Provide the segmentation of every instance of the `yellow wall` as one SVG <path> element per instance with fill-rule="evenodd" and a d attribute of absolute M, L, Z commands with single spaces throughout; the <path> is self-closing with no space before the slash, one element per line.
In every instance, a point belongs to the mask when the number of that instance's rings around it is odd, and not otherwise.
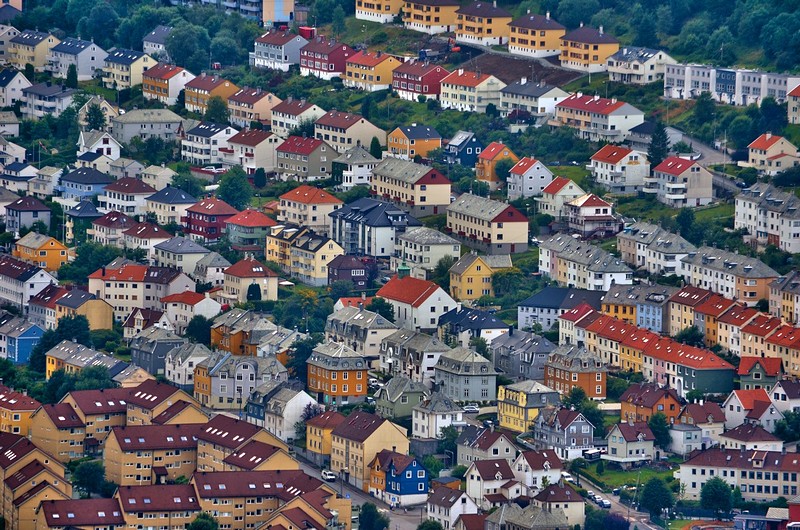
<path fill-rule="evenodd" d="M 514 26 L 510 26 L 510 44 L 532 53 L 550 50 L 557 50 L 561 48 L 561 39 L 565 34 L 565 29 L 541 30 L 533 30 Z"/>
<path fill-rule="evenodd" d="M 411 160 L 416 156 L 427 157 L 431 150 L 442 148 L 442 142 L 440 138 L 436 139 L 415 139 L 413 146 L 405 135 L 400 128 L 397 128 L 388 135 L 387 142 L 388 152 L 394 154 L 403 156 Z"/>
<path fill-rule="evenodd" d="M 483 289 L 489 289 L 489 296 L 494 296 L 491 278 L 494 271 L 480 259 L 473 262 L 463 274 L 450 273 L 450 293 L 453 298 L 457 300 L 476 300 L 483 296 Z"/>
<path fill-rule="evenodd" d="M 575 63 L 585 68 L 595 65 L 600 65 L 605 66 L 608 58 L 619 50 L 619 43 L 589 44 L 564 40 L 562 43 L 562 51 L 559 60 Z"/>
<path fill-rule="evenodd" d="M 24 261 L 41 267 L 50 272 L 58 270 L 64 264 L 68 262 L 67 248 L 57 240 L 51 237 L 45 244 L 38 248 L 24 247 L 18 244 L 14 250 L 13 255 Z"/>
<path fill-rule="evenodd" d="M 636 325 L 637 320 L 636 315 L 636 306 L 623 304 L 605 303 L 602 306 L 602 313 L 624 321 L 631 324 Z"/>
<path fill-rule="evenodd" d="M 0 432 L 19 434 L 23 436 L 28 436 L 30 427 L 31 417 L 36 409 L 28 410 L 11 410 L 4 408 L 0 408 Z"/>

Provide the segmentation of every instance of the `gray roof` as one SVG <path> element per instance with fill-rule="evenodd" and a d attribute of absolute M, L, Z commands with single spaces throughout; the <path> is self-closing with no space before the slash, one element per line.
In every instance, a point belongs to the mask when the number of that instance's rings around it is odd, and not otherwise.
<path fill-rule="evenodd" d="M 625 273 L 632 274 L 632 269 L 618 258 L 614 256 L 607 251 L 597 246 L 582 242 L 576 241 L 573 238 L 574 243 L 570 245 L 565 246 L 558 254 L 559 259 L 562 259 L 580 264 L 586 267 L 589 272 L 604 273 Z"/>
<path fill-rule="evenodd" d="M 454 402 L 451 398 L 440 392 L 434 392 L 425 400 L 412 408 L 415 410 L 419 410 L 431 414 L 443 414 L 457 412 L 461 412 L 462 408 Z"/>
<path fill-rule="evenodd" d="M 190 342 L 174 348 L 166 354 L 166 359 L 173 363 L 182 364 L 188 360 L 191 357 L 201 356 L 207 358 L 211 356 L 212 352 L 210 349 L 203 344 Z"/>
<path fill-rule="evenodd" d="M 331 314 L 327 317 L 326 328 L 336 324 L 349 328 L 357 328 L 373 330 L 382 329 L 397 329 L 397 326 L 377 313 L 356 307 L 355 306 L 345 307 Z"/>
<path fill-rule="evenodd" d="M 430 353 L 439 353 L 448 351 L 452 349 L 438 338 L 418 331 L 400 329 L 383 339 L 382 343 L 389 345 L 393 345 L 396 355 L 406 358 L 411 357 L 414 363 L 421 363 L 424 356 Z"/>
<path fill-rule="evenodd" d="M 4 187 L 0 187 L 0 203 L 13 202 L 19 199 L 21 197 Z"/>
<path fill-rule="evenodd" d="M 223 357 L 221 361 L 214 365 L 209 371 L 209 376 L 217 376 L 223 373 L 228 374 L 228 378 L 232 380 L 237 366 L 244 364 L 249 364 L 255 366 L 257 371 L 256 378 L 261 379 L 264 374 L 270 374 L 272 379 L 276 379 L 276 377 L 287 373 L 287 369 L 280 363 L 274 355 L 263 357 L 259 357 L 240 355 L 233 355 L 229 353 Z"/>
<path fill-rule="evenodd" d="M 618 285 L 612 286 L 606 293 L 604 300 L 608 302 L 612 302 L 616 304 L 625 305 L 647 304 L 662 305 L 668 303 L 670 297 L 679 291 L 679 288 L 670 286 L 641 284 L 635 285 Z"/>
<path fill-rule="evenodd" d="M 394 403 L 398 401 L 402 395 L 412 393 L 421 393 L 426 396 L 430 394 L 426 386 L 419 382 L 413 381 L 407 376 L 403 374 L 397 374 L 376 393 L 376 399 L 388 401 Z"/>
<path fill-rule="evenodd" d="M 474 138 L 477 140 L 473 132 L 459 130 L 448 143 L 448 147 L 455 147 L 460 148 L 464 147 Z M 478 141 L 479 145 L 481 142 Z"/>
<path fill-rule="evenodd" d="M 503 347 L 515 352 L 535 354 L 540 353 L 544 353 L 548 354 L 555 349 L 556 345 L 544 337 L 533 333 L 512 328 L 509 332 L 496 337 L 492 341 L 490 347 L 492 351 L 498 350 Z"/>
<path fill-rule="evenodd" d="M 421 226 L 423 227 L 410 227 L 403 233 L 396 236 L 400 240 L 406 241 L 420 245 L 460 245 L 459 241 L 437 230 Z"/>
<path fill-rule="evenodd" d="M 780 276 L 776 271 L 765 264 L 757 258 L 752 258 L 731 252 L 704 246 L 699 248 L 682 259 L 682 263 L 703 267 L 729 274 L 749 278 L 776 278 Z"/>
<path fill-rule="evenodd" d="M 398 158 L 390 157 L 386 157 L 372 169 L 373 175 L 378 175 L 401 180 L 402 181 L 410 184 L 414 184 L 424 176 L 434 169 L 431 167 Z M 443 180 L 443 184 L 447 182 Z"/>
<path fill-rule="evenodd" d="M 16 244 L 24 247 L 37 249 L 44 245 L 49 239 L 50 241 L 50 236 L 44 234 L 40 234 L 36 232 L 30 232 L 24 236 L 16 242 Z"/>
<path fill-rule="evenodd" d="M 143 38 L 143 42 L 148 42 L 158 44 L 165 44 L 168 37 L 173 28 L 169 26 L 158 25 L 149 33 Z"/>
<path fill-rule="evenodd" d="M 783 191 L 770 184 L 764 183 L 757 183 L 749 188 L 742 190 L 736 198 L 737 201 L 746 201 L 752 203 L 755 207 L 779 214 L 784 217 L 795 219 L 800 217 L 800 199 L 792 193 Z"/>
<path fill-rule="evenodd" d="M 217 252 L 211 252 L 207 254 L 196 263 L 198 267 L 202 266 L 207 268 L 212 267 L 228 267 L 232 264 Z"/>
<path fill-rule="evenodd" d="M 66 215 L 75 218 L 90 218 L 92 219 L 101 217 L 105 214 L 99 212 L 95 204 L 88 200 L 83 200 L 76 205 L 65 212 Z"/>
<path fill-rule="evenodd" d="M 537 381 L 531 380 L 526 380 L 505 386 L 506 389 L 527 394 L 557 393 L 557 391 Z"/>
<path fill-rule="evenodd" d="M 454 308 L 439 317 L 438 326 L 449 325 L 461 330 L 505 329 L 508 327 L 506 323 L 499 319 L 494 313 L 472 308 Z"/>
<path fill-rule="evenodd" d="M 360 145 L 356 145 L 346 151 L 332 162 L 351 165 L 352 164 L 375 164 L 380 161 L 374 157 L 365 149 Z"/>
<path fill-rule="evenodd" d="M 458 274 L 463 274 L 476 260 L 481 259 L 484 263 L 495 271 L 501 269 L 513 267 L 510 255 L 479 255 L 474 252 L 468 252 L 460 257 L 451 267 L 448 271 Z"/>
<path fill-rule="evenodd" d="M 398 127 L 408 139 L 437 139 L 441 140 L 441 136 L 437 130 L 431 127 L 414 123 L 410 126 L 400 126 Z"/>
<path fill-rule="evenodd" d="M 188 135 L 210 138 L 230 127 L 229 125 L 206 122 L 201 122 L 201 123 L 187 132 Z"/>
<path fill-rule="evenodd" d="M 490 361 L 473 350 L 462 347 L 458 347 L 442 353 L 434 369 L 457 374 L 482 375 L 497 375 Z"/>
<path fill-rule="evenodd" d="M 31 86 L 22 90 L 23 94 L 31 94 L 46 98 L 55 97 L 64 98 L 71 97 L 78 92 L 76 89 L 68 88 L 64 85 L 47 82 L 42 82 Z"/>
<path fill-rule="evenodd" d="M 609 59 L 618 62 L 632 63 L 636 62 L 641 63 L 645 63 L 663 51 L 644 47 L 625 46 L 609 57 Z"/>
<path fill-rule="evenodd" d="M 78 289 L 73 289 L 60 298 L 55 304 L 75 309 L 80 307 L 89 300 L 94 300 L 97 298 L 94 294 Z"/>
<path fill-rule="evenodd" d="M 533 504 L 530 504 L 525 508 L 518 511 L 512 509 L 505 519 L 507 525 L 526 529 L 527 530 L 550 530 L 556 528 L 564 528 L 569 526 L 565 513 L 562 509 L 555 509 L 549 511 Z"/>
<path fill-rule="evenodd" d="M 547 360 L 546 366 L 552 366 L 556 368 L 569 370 L 571 372 L 581 372 L 594 373 L 607 371 L 606 367 L 599 357 L 582 346 L 570 344 L 565 344 L 559 346 L 552 351 Z"/>
<path fill-rule="evenodd" d="M 464 193 L 447 207 L 447 211 L 459 213 L 486 221 L 491 221 L 511 206 L 505 203 L 467 193 Z"/>
<path fill-rule="evenodd" d="M 58 52 L 71 55 L 77 55 L 93 45 L 93 42 L 69 37 L 64 39 L 58 44 L 52 48 L 52 52 Z"/>
<path fill-rule="evenodd" d="M 0 111 L 0 124 L 20 124 L 20 120 L 13 111 Z"/>
<path fill-rule="evenodd" d="M 9 41 L 18 44 L 28 46 L 35 46 L 49 37 L 50 34 L 46 32 L 41 32 L 33 30 L 26 30 L 17 35 Z"/>
<path fill-rule="evenodd" d="M 370 198 L 364 197 L 345 205 L 329 214 L 330 218 L 337 218 L 349 223 L 361 224 L 372 227 L 383 227 L 404 228 L 410 226 L 422 226 L 421 222 L 403 210 L 390 203 Z"/>
<path fill-rule="evenodd" d="M 62 183 L 66 181 L 81 184 L 87 184 L 98 185 L 111 183 L 113 180 L 110 176 L 93 168 L 83 167 L 75 170 L 61 177 Z"/>
<path fill-rule="evenodd" d="M 146 198 L 146 200 L 165 204 L 195 204 L 197 199 L 184 191 L 171 186 L 167 186 Z"/>
<path fill-rule="evenodd" d="M 634 241 L 638 244 L 643 244 L 649 249 L 664 252 L 687 253 L 696 249 L 694 245 L 690 243 L 682 237 L 653 224 L 645 222 L 637 222 L 625 227 L 622 232 L 617 234 L 617 239 Z"/>
<path fill-rule="evenodd" d="M 348 347 L 347 345 L 333 342 L 329 342 L 318 345 L 313 349 L 312 353 L 307 362 L 310 364 L 328 369 L 336 368 L 340 367 L 345 368 L 351 367 L 353 368 L 366 366 L 364 358 L 361 354 Z"/>
<path fill-rule="evenodd" d="M 512 83 L 501 89 L 501 93 L 506 94 L 522 95 L 532 97 L 540 97 L 553 91 L 557 92 L 556 96 L 566 98 L 569 94 L 561 89 L 560 88 L 542 83 L 537 83 L 526 80 L 521 80 Z"/>
<path fill-rule="evenodd" d="M 180 236 L 175 236 L 168 240 L 158 244 L 154 248 L 156 249 L 178 254 L 206 254 L 211 251 L 190 239 Z"/>
<path fill-rule="evenodd" d="M 111 63 L 125 65 L 130 65 L 146 55 L 143 52 L 134 50 L 119 48 L 111 49 L 105 60 L 106 63 Z"/>
<path fill-rule="evenodd" d="M 528 307 L 548 308 L 568 310 L 573 308 L 581 303 L 586 303 L 599 311 L 602 301 L 606 293 L 602 291 L 595 291 L 582 289 L 563 287 L 547 286 L 518 304 L 519 306 Z"/>
<path fill-rule="evenodd" d="M 142 123 L 180 123 L 183 119 L 173 112 L 167 109 L 134 109 L 111 119 L 112 122 L 126 124 L 131 123 L 135 124 Z"/>

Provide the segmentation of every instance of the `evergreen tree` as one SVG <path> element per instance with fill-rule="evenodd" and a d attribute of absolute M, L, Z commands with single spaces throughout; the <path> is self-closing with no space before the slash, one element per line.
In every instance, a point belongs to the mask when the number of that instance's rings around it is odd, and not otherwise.
<path fill-rule="evenodd" d="M 334 9 L 332 13 L 332 28 L 335 35 L 337 36 L 341 35 L 347 31 L 346 25 L 345 12 L 340 3 Z"/>
<path fill-rule="evenodd" d="M 380 142 L 377 137 L 373 137 L 369 148 L 369 152 L 375 159 L 382 160 L 382 150 Z"/>
<path fill-rule="evenodd" d="M 652 134 L 651 141 L 648 150 L 648 158 L 651 164 L 651 168 L 655 168 L 659 164 L 668 157 L 669 149 L 669 141 L 665 125 L 659 120 L 655 122 L 655 127 Z"/>
<path fill-rule="evenodd" d="M 78 80 L 77 69 L 75 64 L 70 64 L 67 71 L 67 75 L 65 84 L 69 88 L 78 88 Z"/>
<path fill-rule="evenodd" d="M 226 101 L 219 96 L 212 96 L 207 103 L 207 108 L 204 117 L 204 121 L 219 124 L 227 124 L 229 120 L 229 112 Z"/>
<path fill-rule="evenodd" d="M 256 171 L 253 176 L 253 181 L 254 187 L 259 189 L 265 187 L 267 182 L 266 173 L 263 167 L 259 167 Z"/>
<path fill-rule="evenodd" d="M 101 107 L 95 103 L 91 103 L 87 109 L 86 118 L 87 126 L 88 130 L 97 130 L 99 131 L 105 129 L 107 123 L 106 121 L 106 117 Z"/>
<path fill-rule="evenodd" d="M 663 413 L 659 412 L 652 416 L 648 422 L 648 425 L 652 432 L 655 438 L 655 444 L 662 449 L 665 450 L 671 445 L 670 427 L 666 417 Z"/>

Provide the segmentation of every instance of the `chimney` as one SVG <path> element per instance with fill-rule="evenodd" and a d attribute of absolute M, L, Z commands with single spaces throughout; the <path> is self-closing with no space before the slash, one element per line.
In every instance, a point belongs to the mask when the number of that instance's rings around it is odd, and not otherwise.
<path fill-rule="evenodd" d="M 458 75 L 461 76 L 464 74 L 464 70 L 465 69 L 461 68 L 459 69 L 458 70 Z"/>
<path fill-rule="evenodd" d="M 363 302 L 359 302 L 358 305 L 359 312 L 364 310 L 364 306 Z"/>
<path fill-rule="evenodd" d="M 509 330 L 508 332 L 509 336 L 513 336 L 514 331 L 514 327 L 513 326 L 509 326 Z"/>
<path fill-rule="evenodd" d="M 604 29 L 602 25 L 600 25 L 598 30 L 600 35 L 603 35 L 603 29 Z"/>
<path fill-rule="evenodd" d="M 550 13 L 548 10 L 546 13 L 546 19 L 549 20 L 550 20 Z"/>
<path fill-rule="evenodd" d="M 106 267 L 104 266 L 101 267 L 102 276 L 105 277 L 106 273 Z"/>
<path fill-rule="evenodd" d="M 522 77 L 520 81 L 521 86 L 522 85 L 525 85 L 527 83 L 527 79 L 526 77 Z"/>
<path fill-rule="evenodd" d="M 525 13 L 529 15 L 531 11 L 530 9 L 527 9 L 527 13 Z"/>
<path fill-rule="evenodd" d="M 366 300 L 366 295 L 365 291 L 362 291 L 361 296 L 361 300 L 364 301 Z"/>
<path fill-rule="evenodd" d="M 765 136 L 767 140 L 771 139 L 772 135 L 772 133 L 771 132 L 767 132 L 765 135 Z"/>
<path fill-rule="evenodd" d="M 581 20 L 580 25 L 581 29 L 584 25 L 584 24 Z"/>
<path fill-rule="evenodd" d="M 493 7 L 495 8 L 497 7 L 497 3 L 496 0 L 493 0 Z"/>

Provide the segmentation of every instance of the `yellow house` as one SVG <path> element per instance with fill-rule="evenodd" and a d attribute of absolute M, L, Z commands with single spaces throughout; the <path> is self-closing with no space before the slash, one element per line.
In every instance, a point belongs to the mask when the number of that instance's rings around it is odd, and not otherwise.
<path fill-rule="evenodd" d="M 694 309 L 701 304 L 712 294 L 711 291 L 688 285 L 676 293 L 670 298 L 669 305 L 669 333 L 672 337 L 684 329 L 694 326 Z"/>
<path fill-rule="evenodd" d="M 16 257 L 24 261 L 45 269 L 50 272 L 57 270 L 68 261 L 67 247 L 54 238 L 46 235 L 34 232 L 30 232 L 17 241 L 13 254 Z"/>
<path fill-rule="evenodd" d="M 346 60 L 344 86 L 363 90 L 371 92 L 388 89 L 392 86 L 392 71 L 403 63 L 395 56 L 379 51 L 371 52 L 362 50 Z"/>
<path fill-rule="evenodd" d="M 410 126 L 400 126 L 390 132 L 387 138 L 387 149 L 389 154 L 402 159 L 411 160 L 418 156 L 425 158 L 431 151 L 442 147 L 442 137 L 434 128 L 427 126 L 414 123 Z"/>
<path fill-rule="evenodd" d="M 8 41 L 7 59 L 9 64 L 18 70 L 24 71 L 26 64 L 31 64 L 38 73 L 44 71 L 47 61 L 47 56 L 50 50 L 61 42 L 58 38 L 48 33 L 31 30 L 25 30 Z"/>
<path fill-rule="evenodd" d="M 611 297 L 605 296 L 601 308 L 602 313 L 630 324 L 636 325 L 637 321 L 636 312 L 636 299 L 625 296 Z"/>
<path fill-rule="evenodd" d="M 539 414 L 540 410 L 548 405 L 553 405 L 560 402 L 560 394 L 555 390 L 535 381 L 528 380 L 510 385 L 499 387 L 497 399 L 498 405 L 498 420 L 500 428 L 520 433 L 529 431 L 532 424 Z"/>
<path fill-rule="evenodd" d="M 278 282 L 278 275 L 259 261 L 250 256 L 243 259 L 224 270 L 223 297 L 231 303 L 244 303 L 248 301 L 248 294 L 254 289 L 253 285 L 258 286 L 258 300 L 277 300 Z"/>
<path fill-rule="evenodd" d="M 539 57 L 558 56 L 561 51 L 561 39 L 566 33 L 565 27 L 551 18 L 548 11 L 545 16 L 535 14 L 531 14 L 529 10 L 528 13 L 510 23 L 510 38 L 508 48 L 511 54 L 533 57 Z"/>
<path fill-rule="evenodd" d="M 519 161 L 519 157 L 507 146 L 500 142 L 492 142 L 480 153 L 476 161 L 475 174 L 477 180 L 487 182 L 492 190 L 496 190 L 502 185 L 496 171 L 496 164 L 502 160 L 511 160 L 512 164 L 509 167 L 509 169 Z"/>
<path fill-rule="evenodd" d="M 57 320 L 67 316 L 81 315 L 86 317 L 89 323 L 90 330 L 112 329 L 113 325 L 113 308 L 109 303 L 104 300 L 99 299 L 94 295 L 79 289 L 73 289 L 59 299 L 56 303 L 56 316 Z"/>
<path fill-rule="evenodd" d="M 403 10 L 403 21 L 405 28 L 431 35 L 450 32 L 456 28 L 457 12 L 461 4 L 456 0 L 412 0 L 406 1 Z"/>
<path fill-rule="evenodd" d="M 384 418 L 362 411 L 353 413 L 333 429 L 331 436 L 331 470 L 354 486 L 368 492 L 370 477 L 370 469 L 369 464 L 381 450 L 388 449 L 407 455 L 410 447 L 405 428 L 399 426 Z"/>
<path fill-rule="evenodd" d="M 639 328 L 623 338 L 619 345 L 619 366 L 622 370 L 634 373 L 641 373 L 644 367 L 644 354 L 647 348 L 656 343 L 661 337 L 655 333 L 643 328 Z"/>
<path fill-rule="evenodd" d="M 403 4 L 403 0 L 357 0 L 356 5 L 356 11 L 355 15 L 357 20 L 367 20 L 384 24 L 391 23 L 400 12 Z"/>
<path fill-rule="evenodd" d="M 126 49 L 114 49 L 106 58 L 104 63 L 102 80 L 105 87 L 111 89 L 119 91 L 130 88 L 143 83 L 143 72 L 157 64 L 157 61 L 143 52 Z"/>
<path fill-rule="evenodd" d="M 299 463 L 284 450 L 280 448 L 258 440 L 251 440 L 226 457 L 217 471 L 257 471 L 280 470 L 291 470 L 300 469 Z"/>
<path fill-rule="evenodd" d="M 581 27 L 566 34 L 561 38 L 561 53 L 559 57 L 562 67 L 570 69 L 593 73 L 607 71 L 607 59 L 619 50 L 620 46 L 618 40 L 604 32 L 602 26 L 595 28 L 584 26 L 581 22 Z"/>
<path fill-rule="evenodd" d="M 25 436 L 29 435 L 30 422 L 31 416 L 41 405 L 38 401 L 22 393 L 7 387 L 0 385 L 0 432 L 18 434 Z"/>
<path fill-rule="evenodd" d="M 335 411 L 328 411 L 311 419 L 306 422 L 306 449 L 313 455 L 312 459 L 319 465 L 323 466 L 327 466 L 330 460 L 332 447 L 332 431 L 341 423 L 346 420 L 345 416 Z"/>
<path fill-rule="evenodd" d="M 526 252 L 528 248 L 528 220 L 519 210 L 508 204 L 467 193 L 464 193 L 447 207 L 447 218 L 446 231 L 452 236 L 471 248 L 495 255 Z"/>
<path fill-rule="evenodd" d="M 456 41 L 468 44 L 477 44 L 485 46 L 504 45 L 508 43 L 510 35 L 509 25 L 513 18 L 510 12 L 498 7 L 496 0 L 492 2 L 480 0 L 456 10 L 457 18 Z"/>
<path fill-rule="evenodd" d="M 450 278 L 450 294 L 456 301 L 476 300 L 482 296 L 494 296 L 492 284 L 492 275 L 499 270 L 507 269 L 513 267 L 510 255 L 479 255 L 475 252 L 468 252 L 453 264 L 449 270 Z"/>
<path fill-rule="evenodd" d="M 332 239 L 324 235 L 319 235 L 309 231 L 304 235 L 295 239 L 290 249 L 290 258 L 291 264 L 290 271 L 291 275 L 296 277 L 306 284 L 317 286 L 327 285 L 328 279 L 328 272 L 327 265 L 335 258 L 344 254 L 344 249 Z"/>
<path fill-rule="evenodd" d="M 755 168 L 759 171 L 771 174 L 787 169 L 797 164 L 800 160 L 798 157 L 798 148 L 784 137 L 770 133 L 764 133 L 748 145 L 748 165 Z"/>

